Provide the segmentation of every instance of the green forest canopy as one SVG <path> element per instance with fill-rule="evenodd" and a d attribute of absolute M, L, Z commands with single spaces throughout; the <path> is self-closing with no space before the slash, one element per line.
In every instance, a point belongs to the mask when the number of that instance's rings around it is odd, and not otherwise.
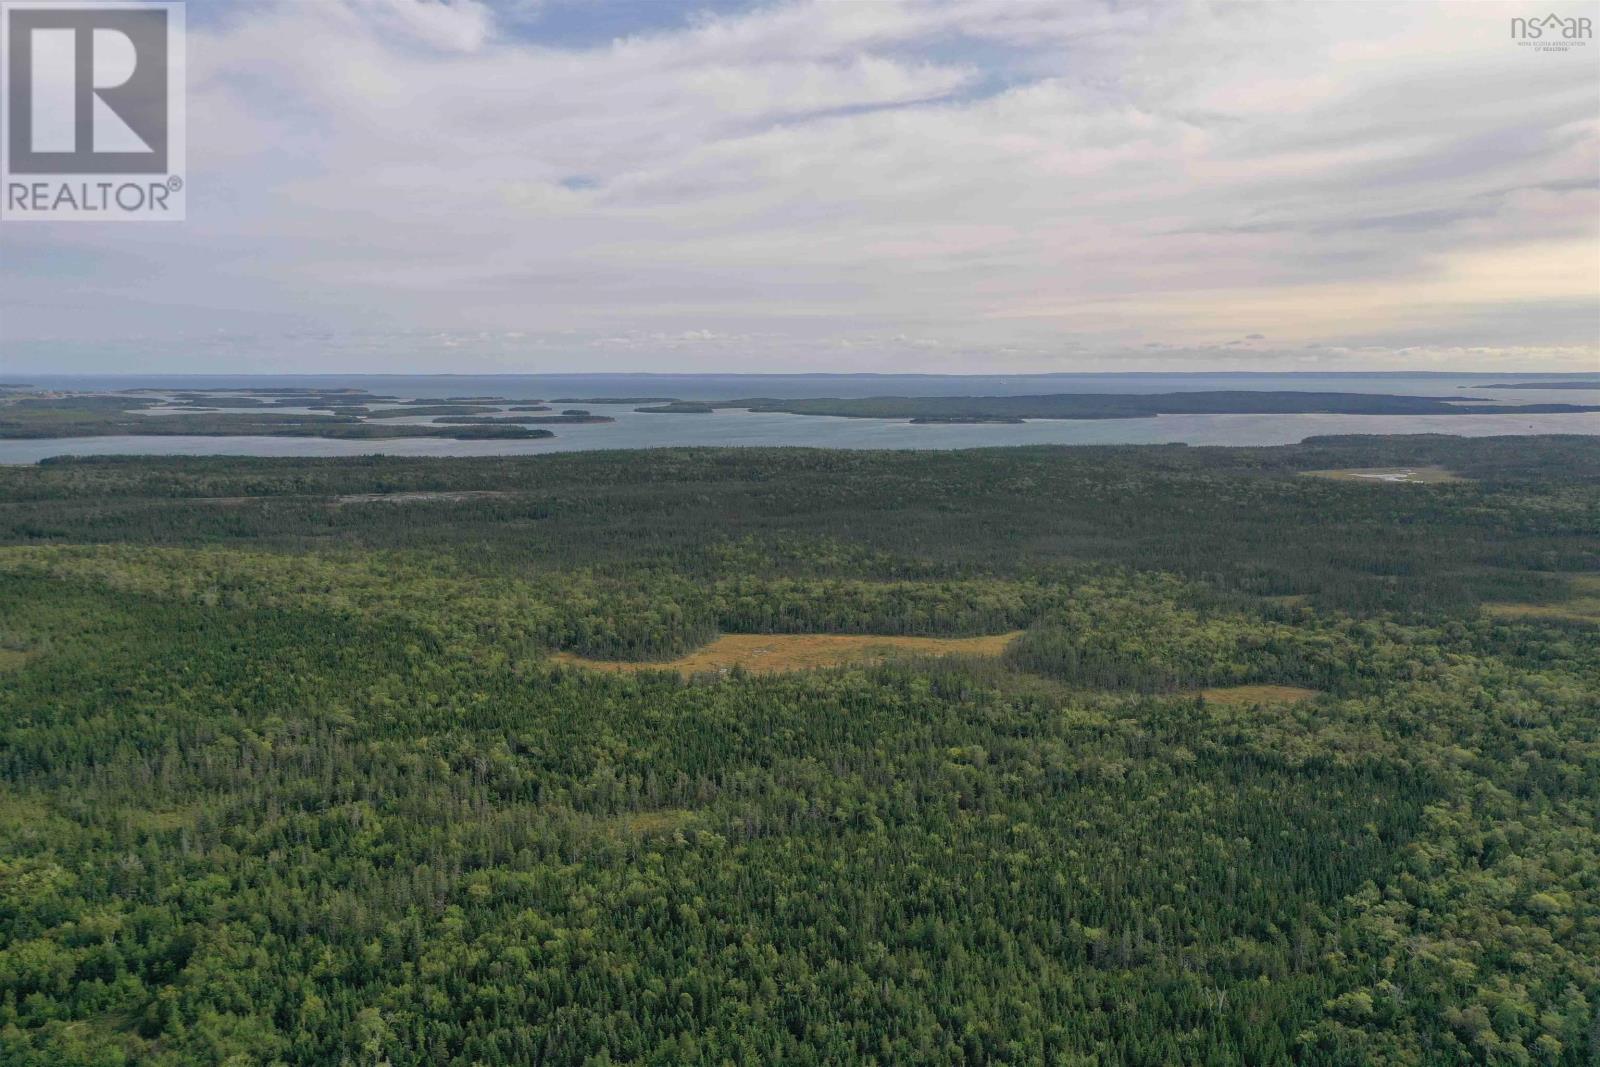
<path fill-rule="evenodd" d="M 7 1064 L 1064 1063 L 1589 1064 L 1600 1047 L 1600 625 L 1584 615 L 1504 617 L 1493 604 L 1579 604 L 1600 568 L 1600 449 L 1592 438 L 1327 438 L 1288 448 L 1029 448 L 947 453 L 691 450 L 495 459 L 94 459 L 0 469 L 0 1060 Z M 772 676 L 603 675 L 552 663 L 551 650 L 646 661 L 667 659 L 722 632 L 974 634 L 1025 630 L 1000 660 L 948 658 Z M 1462 482 L 1372 485 L 1303 476 L 1307 470 L 1440 465 Z M 1323 695 L 1299 705 L 1209 704 L 1200 687 L 1253 683 L 1305 686 Z"/>

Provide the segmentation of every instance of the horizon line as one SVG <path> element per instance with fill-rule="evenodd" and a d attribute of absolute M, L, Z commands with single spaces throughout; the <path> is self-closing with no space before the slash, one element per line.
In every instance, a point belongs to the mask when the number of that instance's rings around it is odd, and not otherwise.
<path fill-rule="evenodd" d="M 132 379 L 221 377 L 264 378 L 525 378 L 533 377 L 720 378 L 1086 378 L 1183 377 L 1403 377 L 1580 378 L 1600 384 L 1600 371 L 1562 370 L 1521 371 L 1511 370 L 1472 371 L 1460 370 L 1281 370 L 1197 370 L 966 372 L 928 372 L 906 371 L 857 372 L 611 371 L 445 372 L 298 371 L 122 372 L 10 372 L 6 377 L 35 377 L 55 379 Z M 13 387 L 32 384 L 25 381 L 5 381 L 0 385 Z"/>

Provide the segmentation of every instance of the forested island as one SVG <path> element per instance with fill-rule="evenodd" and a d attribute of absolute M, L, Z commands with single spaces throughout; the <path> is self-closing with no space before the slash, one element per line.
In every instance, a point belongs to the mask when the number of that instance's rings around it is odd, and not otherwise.
<path fill-rule="evenodd" d="M 470 459 L 95 458 L 0 468 L 0 1056 L 8 1066 L 388 1063 L 437 1064 L 1592 1064 L 1600 1038 L 1600 444 L 1588 437 L 1459 438 L 1320 438 L 1282 448 L 1047 447 L 916 453 L 695 449 Z M 749 671 L 705 650 L 739 648 Z"/>
<path fill-rule="evenodd" d="M 616 396 L 610 397 L 599 396 L 595 397 L 577 397 L 557 398 L 554 403 L 601 404 L 639 404 L 662 403 L 676 403 L 675 399 L 664 397 Z"/>
<path fill-rule="evenodd" d="M 712 414 L 717 409 L 711 404 L 692 401 L 671 401 L 666 403 L 636 408 L 639 413 L 661 414 Z"/>

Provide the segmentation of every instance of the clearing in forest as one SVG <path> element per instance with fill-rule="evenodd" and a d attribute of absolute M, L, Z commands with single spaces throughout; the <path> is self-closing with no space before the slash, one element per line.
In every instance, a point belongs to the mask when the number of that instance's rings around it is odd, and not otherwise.
<path fill-rule="evenodd" d="M 1319 691 L 1295 686 L 1261 684 L 1211 688 L 1201 690 L 1201 695 L 1206 702 L 1226 705 L 1247 706 L 1262 704 L 1274 704 L 1295 703 L 1312 699 L 1320 695 Z"/>
<path fill-rule="evenodd" d="M 1492 616 L 1509 619 L 1523 618 L 1600 623 L 1600 575 L 1582 575 L 1573 577 L 1572 584 L 1575 595 L 1566 600 L 1548 604 L 1520 603 L 1486 604 L 1484 610 Z"/>
<path fill-rule="evenodd" d="M 648 662 L 595 660 L 559 652 L 553 657 L 560 662 L 606 671 L 629 672 L 648 670 L 675 670 L 684 675 L 731 670 L 736 666 L 759 674 L 876 662 L 895 654 L 997 656 L 1021 631 L 1004 634 L 965 638 L 859 635 L 723 635 L 705 646 L 675 660 Z"/>
<path fill-rule="evenodd" d="M 1345 481 L 1360 481 L 1393 484 L 1433 484 L 1463 482 L 1468 480 L 1444 468 L 1435 466 L 1417 467 L 1363 468 L 1303 471 L 1306 476 Z"/>

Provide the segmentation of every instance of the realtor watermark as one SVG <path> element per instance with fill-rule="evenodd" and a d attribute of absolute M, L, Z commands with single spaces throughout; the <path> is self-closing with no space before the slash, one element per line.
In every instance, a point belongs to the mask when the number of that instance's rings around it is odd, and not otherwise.
<path fill-rule="evenodd" d="M 185 4 L 152 0 L 76 3 L 71 0 L 0 0 L 0 221 L 181 221 L 186 214 Z"/>
<path fill-rule="evenodd" d="M 1562 15 L 1551 13 L 1543 16 L 1517 17 L 1510 19 L 1510 36 L 1517 45 L 1536 51 L 1547 52 L 1569 52 L 1585 46 L 1593 39 L 1593 21 L 1590 17 Z"/>

